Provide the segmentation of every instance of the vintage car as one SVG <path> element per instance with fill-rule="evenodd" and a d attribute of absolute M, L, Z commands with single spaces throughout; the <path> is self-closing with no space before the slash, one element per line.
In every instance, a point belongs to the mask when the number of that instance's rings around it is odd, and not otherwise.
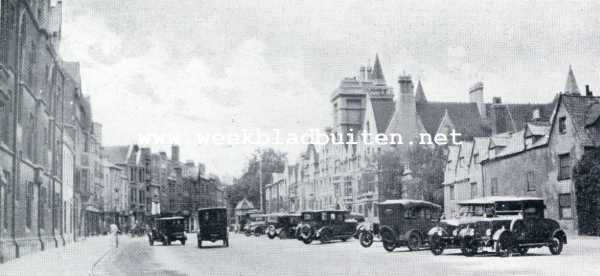
<path fill-rule="evenodd" d="M 199 229 L 197 233 L 197 244 L 198 248 L 202 248 L 202 241 L 209 241 L 214 242 L 218 240 L 222 240 L 225 247 L 229 246 L 228 240 L 227 217 L 227 208 L 204 208 L 198 210 L 198 221 Z"/>
<path fill-rule="evenodd" d="M 152 247 L 155 241 L 160 241 L 164 245 L 170 245 L 174 240 L 179 240 L 182 245 L 184 245 L 187 239 L 186 235 L 184 231 L 184 223 L 185 217 L 176 216 L 174 217 L 168 217 L 158 218 L 154 219 L 152 230 L 148 232 L 149 243 Z"/>
<path fill-rule="evenodd" d="M 460 247 L 462 253 L 467 256 L 475 255 L 480 251 L 490 251 L 502 256 L 509 256 L 516 252 L 522 255 L 526 255 L 529 249 L 547 246 L 551 254 L 556 255 L 562 253 L 563 245 L 567 243 L 567 236 L 555 220 L 544 218 L 545 205 L 542 198 L 528 197 L 505 197 L 495 196 L 474 199 L 460 202 L 460 217 L 453 224 L 452 230 L 446 228 L 442 225 L 431 229 L 430 236 L 432 253 L 439 256 L 445 248 L 454 247 Z"/>
<path fill-rule="evenodd" d="M 335 240 L 346 241 L 354 235 L 356 229 L 357 223 L 356 219 L 349 218 L 349 211 L 333 210 L 323 210 L 321 211 L 316 211 L 302 212 L 302 225 L 300 231 L 300 238 L 305 244 L 309 244 L 314 240 L 318 240 L 322 243 L 326 243 Z"/>
<path fill-rule="evenodd" d="M 438 223 L 442 208 L 438 205 L 427 201 L 408 199 L 398 199 L 396 200 L 389 200 L 379 203 L 379 211 L 380 225 L 379 229 L 384 249 L 390 252 L 400 246 L 407 246 L 411 251 L 420 249 L 428 243 L 427 236 L 428 231 Z"/>
<path fill-rule="evenodd" d="M 262 214 L 250 214 L 248 220 L 247 224 L 244 227 L 243 231 L 246 236 L 252 236 L 250 235 L 259 236 L 263 234 L 264 234 L 267 226 L 266 223 L 266 215 Z"/>
<path fill-rule="evenodd" d="M 319 211 L 314 211 L 310 210 L 312 211 L 305 211 L 300 214 L 300 220 L 297 226 L 296 227 L 295 234 L 295 238 L 300 241 L 303 241 L 301 233 L 304 225 L 308 225 L 310 226 L 313 222 L 314 218 L 319 214 Z"/>
<path fill-rule="evenodd" d="M 296 227 L 300 221 L 300 214 L 279 213 L 277 214 L 271 214 L 267 215 L 267 225 L 266 232 L 267 236 L 271 239 L 278 237 L 281 239 L 290 238 L 295 238 L 296 231 Z"/>

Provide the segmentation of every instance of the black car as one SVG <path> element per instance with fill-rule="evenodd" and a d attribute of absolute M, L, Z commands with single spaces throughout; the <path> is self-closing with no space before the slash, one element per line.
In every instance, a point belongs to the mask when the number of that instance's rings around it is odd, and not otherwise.
<path fill-rule="evenodd" d="M 396 200 L 387 200 L 379 204 L 379 210 L 380 220 L 379 231 L 384 249 L 391 252 L 396 248 L 400 246 L 407 246 L 410 251 L 418 250 L 428 244 L 427 234 L 430 229 L 438 223 L 442 208 L 438 205 L 424 200 L 404 199 L 398 199 Z"/>
<path fill-rule="evenodd" d="M 152 230 L 148 233 L 149 243 L 152 247 L 155 241 L 160 241 L 164 245 L 170 245 L 173 241 L 178 240 L 183 245 L 185 245 L 187 238 L 184 229 L 184 217 L 174 216 L 176 217 L 171 217 L 155 218 L 153 225 Z"/>
<path fill-rule="evenodd" d="M 300 221 L 300 214 L 279 213 L 277 214 L 267 214 L 267 226 L 266 231 L 267 235 L 271 240 L 278 236 L 280 239 L 291 238 L 295 238 L 296 227 Z"/>
<path fill-rule="evenodd" d="M 305 244 L 309 244 L 314 240 L 318 240 L 322 243 L 326 243 L 335 240 L 345 241 L 353 237 L 358 223 L 355 219 L 351 219 L 348 211 L 332 210 L 324 210 L 322 211 L 316 211 L 302 212 L 302 221 L 303 221 L 300 231 L 300 238 Z"/>
<path fill-rule="evenodd" d="M 218 240 L 222 240 L 225 247 L 229 246 L 228 238 L 227 219 L 227 208 L 205 208 L 198 210 L 198 217 L 199 229 L 197 233 L 197 244 L 198 248 L 202 248 L 202 241 L 209 241 L 214 242 Z"/>
<path fill-rule="evenodd" d="M 524 256 L 532 248 L 547 246 L 552 256 L 562 253 L 563 245 L 567 243 L 567 236 L 556 221 L 544 217 L 544 211 L 545 207 L 543 199 L 530 197 L 500 197 L 496 196 L 475 199 L 461 202 L 461 215 L 454 227 L 451 234 L 442 227 L 436 227 L 430 231 L 430 238 L 432 242 L 432 252 L 436 255 L 440 255 L 450 242 L 456 247 L 460 247 L 463 254 L 470 257 L 481 251 L 491 251 L 503 256 L 509 256 L 516 252 Z"/>

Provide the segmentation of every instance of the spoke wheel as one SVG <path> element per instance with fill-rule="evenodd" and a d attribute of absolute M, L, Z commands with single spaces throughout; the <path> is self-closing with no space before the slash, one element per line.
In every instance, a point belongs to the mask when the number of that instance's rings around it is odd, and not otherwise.
<path fill-rule="evenodd" d="M 409 250 L 414 251 L 419 250 L 421 246 L 421 238 L 419 234 L 415 232 L 412 232 L 409 237 L 408 244 L 408 246 Z"/>
<path fill-rule="evenodd" d="M 331 238 L 330 236 L 331 236 L 329 232 L 329 231 L 325 230 L 327 231 L 323 231 L 320 235 L 319 239 L 321 243 L 325 243 L 329 242 Z"/>
<path fill-rule="evenodd" d="M 394 243 L 384 241 L 383 244 L 384 249 L 389 252 L 395 251 L 393 250 L 396 248 L 396 244 Z"/>
<path fill-rule="evenodd" d="M 366 248 L 370 247 L 373 243 L 374 239 L 372 234 L 368 232 L 364 232 L 359 235 L 360 245 Z"/>
<path fill-rule="evenodd" d="M 500 256 L 505 257 L 511 257 L 514 249 L 513 246 L 513 242 L 511 237 L 511 233 L 505 232 L 500 235 L 500 236 L 497 242 L 496 247 L 496 253 Z"/>
<path fill-rule="evenodd" d="M 550 245 L 549 244 L 549 249 L 552 255 L 560 255 L 562 251 L 563 247 L 563 244 L 561 240 L 557 237 L 553 237 L 553 238 Z"/>

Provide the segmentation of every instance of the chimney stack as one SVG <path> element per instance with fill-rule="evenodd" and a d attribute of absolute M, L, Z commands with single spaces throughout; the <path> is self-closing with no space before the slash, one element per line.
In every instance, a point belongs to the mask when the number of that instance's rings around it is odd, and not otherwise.
<path fill-rule="evenodd" d="M 177 145 L 172 145 L 171 148 L 171 160 L 175 162 L 179 162 L 179 146 Z"/>
<path fill-rule="evenodd" d="M 502 101 L 501 97 L 493 97 L 493 104 L 501 104 L 502 102 Z"/>
<path fill-rule="evenodd" d="M 585 85 L 586 95 L 586 96 L 591 97 L 593 96 L 593 94 L 590 88 L 590 85 Z"/>

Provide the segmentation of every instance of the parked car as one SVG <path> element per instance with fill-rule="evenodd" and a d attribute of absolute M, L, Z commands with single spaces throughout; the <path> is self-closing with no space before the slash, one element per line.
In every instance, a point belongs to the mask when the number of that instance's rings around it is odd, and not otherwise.
<path fill-rule="evenodd" d="M 442 208 L 438 205 L 427 201 L 408 199 L 399 199 L 397 200 L 389 200 L 379 203 L 380 229 L 379 229 L 384 249 L 390 252 L 400 246 L 407 246 L 411 251 L 420 249 L 428 243 L 427 236 L 428 231 L 438 223 Z"/>
<path fill-rule="evenodd" d="M 452 237 L 453 243 L 461 248 L 462 253 L 467 256 L 475 255 L 480 251 L 490 251 L 502 256 L 509 256 L 517 252 L 522 255 L 526 255 L 529 249 L 547 246 L 552 255 L 559 255 L 562 251 L 563 245 L 567 243 L 567 237 L 565 232 L 556 221 L 544 217 L 545 206 L 542 198 L 528 197 L 500 197 L 496 196 L 469 200 L 461 202 L 461 216 L 458 220 L 458 226 L 453 230 Z M 432 246 L 432 252 L 436 255 L 441 254 L 446 246 L 449 234 L 446 230 L 440 227 L 431 230 Z"/>
<path fill-rule="evenodd" d="M 319 213 L 319 211 L 314 211 L 310 210 L 312 211 L 307 211 L 301 212 L 299 224 L 296 227 L 295 236 L 297 240 L 302 241 L 303 241 L 302 234 L 302 230 L 304 229 L 303 225 L 309 225 L 310 228 L 312 226 L 310 226 L 313 222 L 313 221 Z"/>
<path fill-rule="evenodd" d="M 295 238 L 296 227 L 300 221 L 300 214 L 280 213 L 275 214 L 271 214 L 267 215 L 267 226 L 266 230 L 267 236 L 271 239 L 278 237 L 281 239 L 291 238 Z"/>
<path fill-rule="evenodd" d="M 153 227 L 148 233 L 149 243 L 152 247 L 155 241 L 160 241 L 164 245 L 170 245 L 173 241 L 178 240 L 183 245 L 185 245 L 187 238 L 184 229 L 184 217 L 176 216 L 174 217 L 168 217 L 158 218 L 154 219 Z"/>
<path fill-rule="evenodd" d="M 252 236 L 250 235 L 259 236 L 263 234 L 264 234 L 267 226 L 266 223 L 266 216 L 263 214 L 250 214 L 247 224 L 245 225 L 243 230 L 246 236 Z"/>
<path fill-rule="evenodd" d="M 326 243 L 335 240 L 346 241 L 354 235 L 357 224 L 357 220 L 349 218 L 349 211 L 331 210 L 322 210 L 324 211 L 313 212 L 303 212 L 302 215 L 303 224 L 300 230 L 300 235 L 301 239 L 305 244 L 309 244 L 314 240 L 318 240 L 322 243 Z"/>
<path fill-rule="evenodd" d="M 218 240 L 222 240 L 225 247 L 229 246 L 228 238 L 227 217 L 227 208 L 204 208 L 198 210 L 198 219 L 199 229 L 197 233 L 197 244 L 198 248 L 202 248 L 202 241 L 209 241 L 214 242 Z"/>

